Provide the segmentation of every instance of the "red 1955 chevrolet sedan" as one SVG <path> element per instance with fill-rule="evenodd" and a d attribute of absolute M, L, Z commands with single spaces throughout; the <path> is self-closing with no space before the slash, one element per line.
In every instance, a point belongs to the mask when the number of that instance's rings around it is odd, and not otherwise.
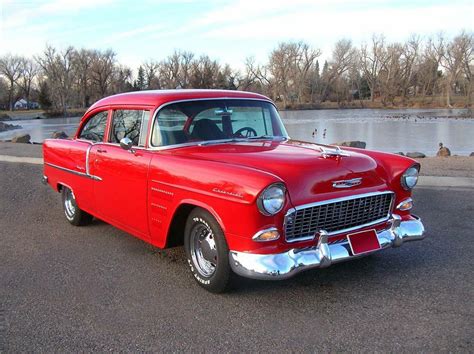
<path fill-rule="evenodd" d="M 44 144 L 44 181 L 61 194 L 66 219 L 73 225 L 85 225 L 96 217 L 160 248 L 184 245 L 190 270 L 199 284 L 206 289 L 215 292 L 224 291 L 234 274 L 257 279 L 285 279 L 302 271 L 356 258 L 407 242 L 424 239 L 424 228 L 419 218 L 410 214 L 413 204 L 410 193 L 417 182 L 420 165 L 413 160 L 402 156 L 367 150 L 309 143 L 290 139 L 273 102 L 265 96 L 246 92 L 210 90 L 172 90 L 168 91 L 146 91 L 116 95 L 99 100 L 84 114 L 73 140 L 48 139 Z"/>

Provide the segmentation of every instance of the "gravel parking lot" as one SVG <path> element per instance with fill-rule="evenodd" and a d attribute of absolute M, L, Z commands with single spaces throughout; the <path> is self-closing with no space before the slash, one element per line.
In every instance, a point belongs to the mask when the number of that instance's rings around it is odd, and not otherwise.
<path fill-rule="evenodd" d="M 71 227 L 63 216 L 59 195 L 40 183 L 42 166 L 0 162 L 0 221 L 1 229 L 0 260 L 0 352 L 128 351 L 362 351 L 472 352 L 474 329 L 474 257 L 474 189 L 448 189 L 418 188 L 415 193 L 416 213 L 421 216 L 428 231 L 427 239 L 358 260 L 304 273 L 292 280 L 281 282 L 262 282 L 242 279 L 231 293 L 216 295 L 204 291 L 194 282 L 187 268 L 182 248 L 161 251 L 100 221 L 95 221 L 90 227 Z"/>

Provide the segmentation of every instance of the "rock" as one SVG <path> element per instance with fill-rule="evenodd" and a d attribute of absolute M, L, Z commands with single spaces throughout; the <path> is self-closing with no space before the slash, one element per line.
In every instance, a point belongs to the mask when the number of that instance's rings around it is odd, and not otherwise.
<path fill-rule="evenodd" d="M 471 152 L 469 156 L 472 157 L 474 157 L 474 152 Z"/>
<path fill-rule="evenodd" d="M 12 120 L 10 116 L 7 114 L 3 113 L 1 114 L 0 115 L 0 121 L 8 121 Z"/>
<path fill-rule="evenodd" d="M 450 152 L 449 148 L 443 146 L 438 150 L 437 155 L 439 157 L 447 157 L 451 156 L 451 152 Z"/>
<path fill-rule="evenodd" d="M 7 123 L 0 122 L 0 132 L 3 132 L 9 130 L 18 129 L 22 127 L 18 125 L 7 124 Z"/>
<path fill-rule="evenodd" d="M 63 131 L 55 131 L 54 133 L 53 131 L 51 138 L 56 139 L 68 139 L 68 135 Z"/>
<path fill-rule="evenodd" d="M 414 158 L 425 158 L 426 156 L 426 155 L 420 152 L 407 152 L 406 155 L 407 157 Z"/>
<path fill-rule="evenodd" d="M 344 142 L 332 144 L 333 145 L 343 146 L 350 147 L 365 149 L 366 147 L 366 142 L 360 141 L 346 141 Z"/>
<path fill-rule="evenodd" d="M 404 156 L 406 155 L 402 152 L 397 152 L 394 154 L 402 155 L 400 156 Z"/>
<path fill-rule="evenodd" d="M 28 134 L 24 134 L 22 135 L 16 136 L 10 141 L 13 143 L 30 143 L 31 136 Z"/>

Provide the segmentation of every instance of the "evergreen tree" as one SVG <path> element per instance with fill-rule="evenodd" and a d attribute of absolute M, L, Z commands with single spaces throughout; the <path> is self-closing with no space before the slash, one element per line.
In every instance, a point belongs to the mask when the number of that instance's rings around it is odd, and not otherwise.
<path fill-rule="evenodd" d="M 142 66 L 139 66 L 138 71 L 138 76 L 136 82 L 136 89 L 139 90 L 144 90 L 148 87 L 146 87 L 145 75 L 144 70 Z"/>
<path fill-rule="evenodd" d="M 38 95 L 38 101 L 42 109 L 46 110 L 50 109 L 52 105 L 52 101 L 51 101 L 49 89 L 48 85 L 46 81 L 43 81 L 40 85 L 40 87 Z"/>

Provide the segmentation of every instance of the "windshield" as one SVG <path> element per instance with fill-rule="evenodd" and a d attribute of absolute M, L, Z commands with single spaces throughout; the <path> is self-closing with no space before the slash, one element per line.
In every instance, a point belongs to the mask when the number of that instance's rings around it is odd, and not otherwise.
<path fill-rule="evenodd" d="M 174 103 L 164 107 L 159 112 L 154 123 L 151 141 L 151 146 L 165 146 L 189 143 L 240 141 L 259 139 L 287 138 L 287 134 L 275 107 L 269 102 L 253 100 L 236 100 L 225 99 L 221 100 L 205 100 Z"/>

